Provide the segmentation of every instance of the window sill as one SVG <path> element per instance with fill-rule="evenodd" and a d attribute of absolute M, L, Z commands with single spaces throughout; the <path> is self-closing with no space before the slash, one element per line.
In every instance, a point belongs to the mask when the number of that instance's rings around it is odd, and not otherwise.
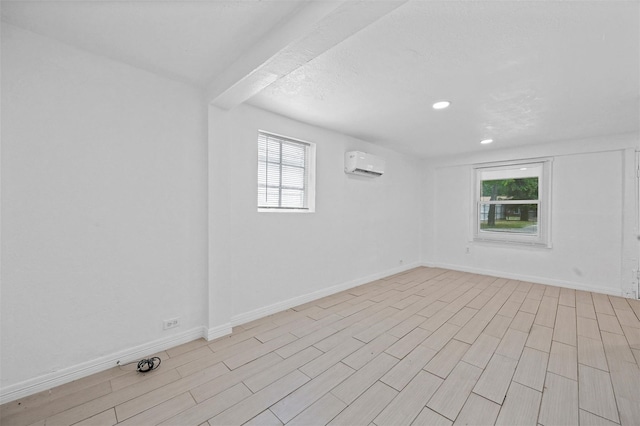
<path fill-rule="evenodd" d="M 311 213 L 315 213 L 315 210 L 309 209 L 289 209 L 269 208 L 258 208 L 257 211 L 259 213 Z"/>
<path fill-rule="evenodd" d="M 553 248 L 551 242 L 547 242 L 514 240 L 505 239 L 489 238 L 485 238 L 475 237 L 471 242 L 473 243 L 484 244 L 492 246 L 498 246 L 520 248 L 547 249 Z"/>

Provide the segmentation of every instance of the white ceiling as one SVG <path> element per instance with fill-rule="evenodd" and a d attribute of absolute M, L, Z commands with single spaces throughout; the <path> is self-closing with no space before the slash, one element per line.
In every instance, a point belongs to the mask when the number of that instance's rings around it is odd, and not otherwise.
<path fill-rule="evenodd" d="M 401 151 L 427 157 L 623 133 L 639 133 L 640 114 L 640 1 L 589 1 L 305 1 L 266 0 L 261 1 L 23 2 L 2 2 L 2 20 L 90 51 L 202 87 L 214 104 L 227 109 L 244 102 L 296 119 L 329 128 Z M 430 104 L 441 99 L 451 100 L 451 108 L 435 112 Z M 479 146 L 479 140 L 489 137 L 496 141 L 491 145 Z"/>

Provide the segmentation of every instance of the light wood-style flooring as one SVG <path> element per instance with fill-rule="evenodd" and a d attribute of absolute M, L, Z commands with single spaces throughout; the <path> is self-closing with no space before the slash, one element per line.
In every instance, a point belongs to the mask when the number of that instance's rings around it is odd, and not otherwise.
<path fill-rule="evenodd" d="M 421 267 L 358 287 L 234 328 L 233 334 L 212 342 L 197 340 L 158 354 L 163 360 L 159 369 L 147 374 L 135 373 L 134 366 L 119 367 L 1 406 L 1 425 L 280 425 L 494 425 L 640 425 L 640 301 L 587 292 L 433 268 Z"/>

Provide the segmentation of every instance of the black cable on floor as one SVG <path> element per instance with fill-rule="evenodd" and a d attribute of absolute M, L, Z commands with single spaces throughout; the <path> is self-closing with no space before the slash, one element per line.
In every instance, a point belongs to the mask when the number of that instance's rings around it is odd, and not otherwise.
<path fill-rule="evenodd" d="M 119 366 L 123 366 L 133 364 L 137 362 L 137 366 L 136 370 L 139 372 L 144 373 L 157 369 L 161 363 L 161 359 L 158 357 L 150 357 L 152 358 L 143 359 L 139 361 L 135 361 L 125 364 L 121 365 L 119 360 L 117 363 Z"/>

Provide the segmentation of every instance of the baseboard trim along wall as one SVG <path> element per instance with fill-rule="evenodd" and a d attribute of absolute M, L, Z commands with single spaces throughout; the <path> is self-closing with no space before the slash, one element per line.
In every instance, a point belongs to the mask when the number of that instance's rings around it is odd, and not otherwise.
<path fill-rule="evenodd" d="M 182 344 L 204 337 L 213 336 L 220 337 L 231 332 L 231 326 L 227 324 L 228 332 L 222 330 L 225 326 L 209 329 L 202 327 L 198 327 L 176 334 L 117 352 L 37 377 L 0 389 L 0 405 L 9 402 L 77 380 L 90 375 L 115 367 L 118 361 L 122 364 L 137 360 L 173 347 Z"/>
<path fill-rule="evenodd" d="M 230 334 L 232 333 L 232 327 L 231 323 L 226 323 L 222 325 L 213 328 L 205 329 L 205 335 L 203 336 L 207 341 L 211 341 Z"/>
<path fill-rule="evenodd" d="M 289 309 L 320 298 L 324 297 L 383 278 L 412 269 L 423 265 L 419 261 L 413 263 L 393 268 L 358 279 L 339 284 L 334 286 L 272 304 L 258 309 L 231 317 L 231 325 L 235 326 L 247 323 L 251 321 Z"/>
<path fill-rule="evenodd" d="M 492 276 L 496 277 L 549 285 L 558 287 L 562 287 L 591 292 L 602 293 L 617 296 L 625 297 L 623 293 L 622 289 L 614 289 L 596 286 L 591 286 L 569 281 L 551 279 L 543 277 L 509 273 L 501 271 L 470 267 L 452 264 L 433 262 L 423 262 L 420 266 L 441 268 L 456 271 Z"/>

